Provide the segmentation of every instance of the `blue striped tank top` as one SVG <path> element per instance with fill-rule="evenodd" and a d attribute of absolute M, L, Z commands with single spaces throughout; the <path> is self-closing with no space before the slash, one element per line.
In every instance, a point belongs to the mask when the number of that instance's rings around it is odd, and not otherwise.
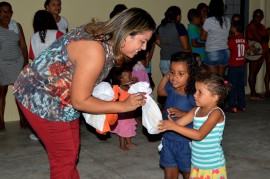
<path fill-rule="evenodd" d="M 192 140 L 192 165 L 195 167 L 206 170 L 216 169 L 221 167 L 225 165 L 225 160 L 223 150 L 221 146 L 222 137 L 225 125 L 225 115 L 223 111 L 219 108 L 218 107 L 213 109 L 209 112 L 207 116 L 201 117 L 196 117 L 196 115 L 200 107 L 198 107 L 195 112 L 193 123 L 193 128 L 199 130 L 200 128 L 208 118 L 209 114 L 214 110 L 217 109 L 221 110 L 224 116 L 224 120 L 222 123 L 218 123 L 212 130 L 203 140 L 199 141 Z"/>

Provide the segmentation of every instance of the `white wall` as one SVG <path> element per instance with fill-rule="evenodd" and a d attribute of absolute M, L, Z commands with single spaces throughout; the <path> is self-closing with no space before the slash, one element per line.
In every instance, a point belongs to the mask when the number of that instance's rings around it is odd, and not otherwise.
<path fill-rule="evenodd" d="M 159 25 L 161 20 L 164 16 L 164 13 L 169 6 L 174 5 L 179 6 L 182 11 L 182 23 L 186 25 L 189 23 L 186 16 L 189 9 L 196 7 L 198 3 L 203 2 L 207 4 L 211 1 L 209 0 L 164 0 L 96 0 L 68 0 L 62 0 L 62 11 L 61 15 L 65 16 L 69 22 L 69 30 L 89 21 L 94 17 L 98 18 L 100 21 L 104 21 L 109 18 L 109 14 L 112 10 L 115 5 L 119 3 L 125 4 L 128 7 L 139 7 L 144 9 L 150 13 L 156 22 L 157 25 Z M 13 18 L 21 24 L 23 28 L 28 46 L 29 46 L 29 39 L 33 33 L 32 22 L 33 16 L 36 11 L 43 8 L 43 4 L 45 0 L 29 0 L 25 1 L 21 0 L 6 0 L 11 3 L 14 11 Z M 5 121 L 14 121 L 19 119 L 13 95 L 11 93 L 11 88 L 10 86 L 7 98 L 7 104 L 5 114 Z M 153 58 L 153 67 L 152 71 L 155 84 L 158 85 L 159 82 L 162 76 L 158 67 L 159 63 L 159 48 L 157 45 Z M 262 8 L 264 11 L 270 4 L 270 2 L 263 0 L 251 0 L 250 11 L 251 12 L 256 8 Z M 156 89 L 153 94 L 156 96 Z M 270 23 L 268 20 L 268 26 Z M 264 89 L 260 86 L 259 88 Z"/>
<path fill-rule="evenodd" d="M 88 22 L 94 17 L 98 18 L 100 22 L 101 21 L 106 21 L 109 17 L 109 15 L 115 5 L 120 3 L 124 4 L 128 7 L 139 7 L 144 9 L 150 13 L 154 19 L 157 25 L 159 25 L 161 20 L 164 16 L 164 13 L 169 6 L 174 5 L 179 6 L 182 11 L 182 22 L 186 25 L 188 22 L 186 15 L 190 8 L 195 8 L 198 3 L 202 2 L 209 3 L 209 0 L 192 0 L 194 1 L 186 0 L 135 0 L 86 0 L 74 0 L 70 1 L 62 0 L 62 11 L 61 15 L 65 16 L 69 22 L 69 29 L 71 29 Z M 25 35 L 28 47 L 29 45 L 29 39 L 33 33 L 32 22 L 33 16 L 36 11 L 43 8 L 44 0 L 29 0 L 25 1 L 19 0 L 6 0 L 12 5 L 14 13 L 13 14 L 13 19 L 17 21 L 22 25 Z M 15 103 L 14 98 L 11 92 L 11 86 L 8 93 L 6 109 L 5 114 L 5 121 L 14 121 L 19 119 Z M 156 47 L 154 54 L 153 61 L 153 67 L 152 72 L 154 81 L 157 86 L 162 76 L 158 67 L 159 63 L 159 47 Z M 156 91 L 154 91 L 154 95 L 156 96 Z"/>

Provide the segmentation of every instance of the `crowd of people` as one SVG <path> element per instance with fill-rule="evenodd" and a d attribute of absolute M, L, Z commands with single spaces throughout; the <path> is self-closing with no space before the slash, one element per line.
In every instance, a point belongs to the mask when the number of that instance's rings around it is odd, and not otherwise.
<path fill-rule="evenodd" d="M 177 178 L 181 173 L 184 179 L 200 177 L 219 178 L 227 178 L 224 154 L 220 146 L 225 125 L 225 118 L 224 111 L 233 113 L 246 110 L 245 91 L 245 83 L 246 63 L 249 63 L 248 83 L 251 91 L 250 100 L 262 100 L 270 95 L 269 85 L 270 77 L 269 34 L 266 28 L 261 22 L 264 17 L 264 12 L 260 9 L 253 11 L 253 18 L 246 28 L 243 27 L 243 18 L 238 14 L 234 14 L 231 19 L 225 15 L 225 5 L 223 0 L 211 0 L 209 4 L 201 3 L 188 11 L 187 18 L 189 22 L 187 28 L 181 22 L 182 16 L 181 9 L 177 6 L 170 6 L 166 11 L 160 25 L 157 26 L 150 14 L 141 8 L 129 8 L 122 4 L 117 4 L 109 15 L 109 20 L 104 22 L 91 22 L 69 31 L 68 22 L 61 14 L 61 0 L 45 0 L 44 9 L 36 12 L 33 19 L 33 25 L 34 33 L 31 38 L 28 52 L 23 30 L 19 23 L 11 19 L 13 13 L 11 4 L 4 1 L 0 3 L 0 131 L 5 132 L 4 114 L 6 96 L 9 85 L 13 85 L 13 90 L 20 117 L 21 128 L 30 128 L 31 132 L 30 139 L 39 140 L 44 144 L 50 163 L 50 175 L 52 179 L 61 178 L 69 178 L 78 179 L 79 175 L 76 165 L 78 160 L 80 141 L 79 133 L 81 112 L 96 114 L 118 113 L 118 119 L 111 129 L 111 133 L 116 133 L 119 137 L 121 151 L 127 151 L 137 146 L 132 140 L 136 133 L 136 117 L 140 116 L 140 107 L 146 103 L 145 93 L 130 94 L 127 92 L 131 84 L 141 81 L 148 82 L 154 91 L 155 84 L 152 79 L 151 70 L 152 56 L 157 44 L 160 48 L 160 70 L 163 76 L 157 87 L 158 96 L 165 97 L 162 107 L 163 119 L 157 127 L 162 134 L 160 157 L 160 165 L 164 170 L 165 178 Z M 102 81 L 106 81 L 116 88 L 119 94 L 119 99 L 114 101 L 106 101 L 92 97 L 93 88 Z M 265 95 L 258 94 L 255 89 L 257 74 L 266 61 L 265 86 Z M 253 51 L 248 43 L 252 40 L 262 45 L 262 55 L 256 61 L 247 61 L 245 56 Z M 28 58 L 32 59 L 32 63 L 28 63 Z"/>

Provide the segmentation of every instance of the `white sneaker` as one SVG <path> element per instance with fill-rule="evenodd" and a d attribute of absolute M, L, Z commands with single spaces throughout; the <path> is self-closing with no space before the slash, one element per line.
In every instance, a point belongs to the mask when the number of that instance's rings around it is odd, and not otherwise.
<path fill-rule="evenodd" d="M 29 135 L 29 137 L 31 140 L 35 140 L 38 141 L 39 139 L 36 135 L 32 133 L 32 134 Z"/>

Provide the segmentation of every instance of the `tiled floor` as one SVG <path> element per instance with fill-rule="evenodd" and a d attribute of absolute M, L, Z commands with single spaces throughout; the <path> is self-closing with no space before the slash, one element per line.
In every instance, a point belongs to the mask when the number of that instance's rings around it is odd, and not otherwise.
<path fill-rule="evenodd" d="M 118 137 L 113 134 L 105 140 L 97 136 L 94 131 L 90 128 L 83 124 L 81 126 L 81 142 L 80 159 L 78 165 L 79 172 L 82 179 L 145 179 L 160 179 L 164 178 L 163 171 L 159 166 L 159 155 L 157 150 L 160 140 L 160 136 L 149 136 L 143 129 L 141 125 L 138 125 L 137 137 L 133 141 L 140 146 L 127 152 L 120 151 L 118 147 Z M 262 101 L 247 101 L 247 111 L 233 114 L 228 112 L 227 116 L 226 125 L 224 136 L 223 145 L 227 162 L 228 179 L 268 179 L 270 174 L 270 99 Z M 49 179 L 49 167 L 47 157 L 44 149 L 39 141 L 32 141 L 28 138 L 29 134 L 29 130 L 23 130 L 19 128 L 19 122 L 7 122 L 6 127 L 7 131 L 0 134 L 0 179 Z"/>

